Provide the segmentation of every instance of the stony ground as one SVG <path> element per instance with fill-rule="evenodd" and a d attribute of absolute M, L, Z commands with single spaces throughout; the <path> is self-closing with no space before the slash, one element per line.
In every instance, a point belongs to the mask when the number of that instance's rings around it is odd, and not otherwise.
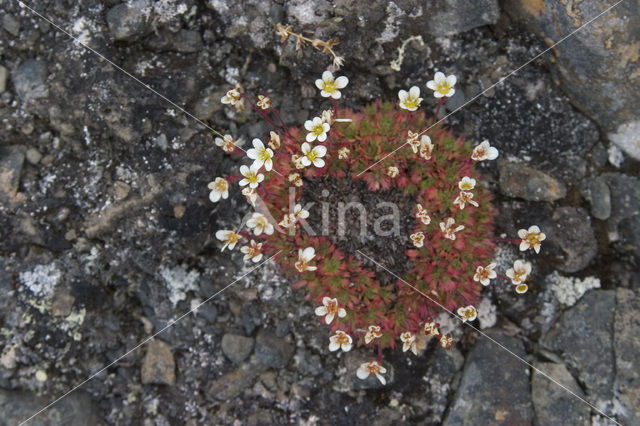
<path fill-rule="evenodd" d="M 139 0 L 102 2 L 50 0 L 29 3 L 60 29 L 11 0 L 0 0 L 0 347 L 0 424 L 16 424 L 94 374 L 94 378 L 39 416 L 32 424 L 250 424 L 607 424 L 599 410 L 625 424 L 640 424 L 639 326 L 640 188 L 637 152 L 627 136 L 610 137 L 617 127 L 639 118 L 629 113 L 639 96 L 633 83 L 601 115 L 597 107 L 622 77 L 636 82 L 638 57 L 623 39 L 607 39 L 624 57 L 588 48 L 599 33 L 587 30 L 566 59 L 559 47 L 494 88 L 496 81 L 546 48 L 550 16 L 558 17 L 555 30 L 564 30 L 605 8 L 596 0 L 556 9 L 549 1 L 458 2 L 375 1 Z M 248 271 L 239 253 L 220 253 L 213 233 L 236 224 L 249 209 L 237 191 L 223 204 L 211 204 L 206 186 L 214 177 L 235 173 L 241 159 L 224 155 L 215 145 L 213 134 L 181 108 L 216 129 L 248 140 L 268 135 L 268 126 L 252 113 L 239 114 L 218 102 L 229 87 L 240 82 L 248 93 L 269 95 L 288 123 L 298 126 L 327 106 L 312 85 L 332 59 L 308 46 L 296 53 L 294 41 L 281 44 L 273 26 L 280 21 L 311 37 L 340 39 L 336 51 L 346 58 L 342 73 L 351 79 L 343 103 L 356 109 L 375 99 L 396 99 L 398 89 L 425 84 L 437 69 L 458 75 L 458 92 L 444 107 L 449 113 L 487 88 L 486 93 L 446 120 L 456 131 L 476 143 L 486 138 L 501 150 L 500 160 L 483 169 L 499 210 L 498 233 L 513 237 L 518 229 L 536 222 L 549 235 L 540 256 L 533 258 L 535 272 L 529 293 L 518 298 L 504 281 L 484 290 L 478 327 L 505 348 L 472 330 L 456 326 L 452 332 L 461 342 L 449 352 L 430 347 L 417 357 L 396 351 L 384 355 L 390 383 L 385 387 L 355 378 L 355 367 L 370 354 L 360 349 L 338 356 L 327 351 L 327 331 L 313 314 L 313 307 L 269 264 L 245 277 L 126 357 L 119 357 Z M 611 82 L 590 85 L 590 92 L 575 94 L 575 64 L 597 68 L 599 59 L 612 68 Z M 630 0 L 597 28 L 603 32 L 637 24 L 638 4 Z M 500 270 L 520 255 L 506 243 L 496 253 Z M 70 39 L 61 28 L 123 68 L 129 76 Z M 405 43 L 399 71 L 390 67 L 404 41 L 413 35 L 422 40 Z M 544 377 L 540 370 L 591 403 L 593 409 Z M 591 67 L 584 75 L 599 78 Z"/>

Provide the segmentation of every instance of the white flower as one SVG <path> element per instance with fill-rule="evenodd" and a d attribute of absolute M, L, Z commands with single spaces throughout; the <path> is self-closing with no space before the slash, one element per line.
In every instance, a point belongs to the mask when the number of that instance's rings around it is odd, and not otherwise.
<path fill-rule="evenodd" d="M 227 180 L 218 176 L 214 181 L 209 183 L 207 188 L 211 190 L 209 196 L 210 200 L 215 203 L 221 199 L 227 199 L 229 195 L 228 188 L 229 190 L 229 184 Z"/>
<path fill-rule="evenodd" d="M 368 344 L 373 340 L 381 337 L 383 334 L 381 331 L 381 327 L 374 325 L 370 325 L 364 337 L 365 343 Z"/>
<path fill-rule="evenodd" d="M 481 144 L 477 145 L 472 152 L 471 157 L 474 161 L 494 160 L 498 157 L 499 153 L 497 149 L 491 146 L 490 145 L 488 140 L 484 140 Z"/>
<path fill-rule="evenodd" d="M 516 260 L 512 268 L 510 268 L 506 271 L 506 275 L 511 281 L 515 285 L 519 285 L 523 283 L 528 277 L 532 269 L 531 263 L 521 260 Z"/>
<path fill-rule="evenodd" d="M 268 110 L 271 106 L 271 99 L 268 97 L 263 95 L 259 95 L 258 98 L 258 102 L 255 104 L 259 107 L 264 110 Z"/>
<path fill-rule="evenodd" d="M 445 76 L 445 74 L 441 72 L 436 72 L 433 80 L 431 80 L 426 84 L 427 88 L 428 88 L 434 91 L 434 97 L 439 98 L 446 97 L 450 97 L 454 95 L 455 91 L 454 87 L 457 81 L 456 76 L 454 75 Z"/>
<path fill-rule="evenodd" d="M 321 168 L 325 166 L 325 161 L 321 158 L 325 156 L 327 150 L 325 146 L 319 145 L 315 146 L 312 150 L 310 143 L 304 142 L 301 148 L 304 155 L 300 159 L 300 160 L 304 167 L 310 166 L 312 164 L 316 167 Z"/>
<path fill-rule="evenodd" d="M 329 350 L 333 352 L 339 349 L 342 349 L 342 351 L 347 352 L 351 350 L 352 346 L 352 338 L 346 333 L 342 331 L 337 330 L 335 335 L 331 336 L 330 339 Z"/>
<path fill-rule="evenodd" d="M 418 354 L 417 351 L 416 335 L 413 333 L 408 331 L 406 332 L 401 333 L 400 338 L 400 339 L 403 343 L 403 352 L 410 350 L 416 355 Z"/>
<path fill-rule="evenodd" d="M 546 240 L 546 235 L 542 233 L 538 226 L 532 225 L 528 230 L 522 229 L 518 230 L 518 235 L 521 239 L 519 250 L 521 251 L 525 251 L 530 248 L 533 248 L 536 253 L 539 253 L 541 245 L 541 241 Z"/>
<path fill-rule="evenodd" d="M 400 90 L 398 93 L 399 100 L 399 104 L 401 108 L 406 109 L 410 111 L 415 111 L 419 107 L 421 102 L 424 98 L 420 98 L 420 89 L 416 86 L 412 86 L 408 92 L 404 90 Z"/>
<path fill-rule="evenodd" d="M 222 138 L 219 137 L 215 138 L 215 144 L 223 149 L 226 153 L 230 153 L 234 152 L 234 151 L 237 146 L 242 146 L 244 142 L 242 139 L 235 140 L 232 136 L 227 134 Z"/>
<path fill-rule="evenodd" d="M 421 204 L 417 203 L 419 204 L 416 204 L 416 214 L 415 212 L 416 219 L 419 219 L 423 224 L 428 225 L 431 223 L 431 219 L 426 209 L 423 208 Z"/>
<path fill-rule="evenodd" d="M 242 193 L 250 204 L 255 207 L 255 203 L 257 199 L 257 193 L 255 189 L 247 186 L 248 187 L 246 187 L 242 189 Z"/>
<path fill-rule="evenodd" d="M 294 214 L 296 218 L 305 219 L 309 217 L 309 212 L 306 210 L 302 208 L 301 204 L 296 204 L 294 207 Z"/>
<path fill-rule="evenodd" d="M 338 158 L 342 160 L 346 159 L 349 157 L 350 151 L 347 147 L 343 147 L 338 150 Z"/>
<path fill-rule="evenodd" d="M 385 385 L 386 381 L 382 374 L 386 373 L 387 370 L 376 361 L 374 360 L 372 361 L 363 363 L 358 369 L 356 373 L 357 377 L 362 380 L 366 379 L 371 375 L 375 375 L 382 384 Z"/>
<path fill-rule="evenodd" d="M 327 133 L 330 129 L 330 124 L 323 121 L 321 117 L 315 117 L 311 120 L 305 121 L 304 125 L 305 129 L 309 132 L 306 136 L 306 142 L 312 142 L 317 139 L 320 142 L 324 142 L 327 137 Z"/>
<path fill-rule="evenodd" d="M 296 223 L 297 223 L 296 216 L 294 213 L 289 213 L 284 215 L 282 220 L 278 223 L 278 225 L 284 228 L 288 228 L 295 227 Z"/>
<path fill-rule="evenodd" d="M 272 160 L 274 153 L 270 148 L 266 148 L 261 140 L 255 137 L 252 142 L 254 148 L 247 150 L 247 156 L 254 161 L 253 166 L 254 164 L 258 170 L 263 164 L 268 172 L 272 169 L 273 164 Z"/>
<path fill-rule="evenodd" d="M 431 141 L 430 137 L 426 135 L 423 135 L 420 140 L 419 153 L 420 157 L 421 157 L 426 160 L 430 160 L 431 159 L 434 146 Z"/>
<path fill-rule="evenodd" d="M 423 327 L 424 333 L 428 336 L 438 336 L 440 333 L 438 327 L 439 329 L 440 324 L 432 321 L 428 322 L 426 322 Z"/>
<path fill-rule="evenodd" d="M 279 148 L 281 144 L 280 140 L 280 136 L 276 132 L 272 131 L 270 131 L 270 139 L 268 143 L 268 145 L 271 149 L 275 150 Z"/>
<path fill-rule="evenodd" d="M 473 200 L 474 194 L 470 192 L 462 191 L 460 191 L 458 197 L 454 200 L 453 204 L 458 206 L 462 210 L 464 209 L 467 203 L 477 207 L 480 205 L 475 201 Z"/>
<path fill-rule="evenodd" d="M 265 175 L 258 173 L 259 169 L 254 162 L 250 168 L 243 164 L 240 168 L 240 172 L 245 179 L 240 180 L 239 185 L 244 186 L 249 185 L 249 187 L 254 189 L 258 187 L 259 183 L 263 181 Z"/>
<path fill-rule="evenodd" d="M 215 233 L 216 238 L 224 243 L 220 251 L 224 251 L 228 246 L 231 251 L 233 249 L 241 237 L 240 235 L 233 231 L 229 230 L 220 230 Z"/>
<path fill-rule="evenodd" d="M 461 318 L 463 322 L 470 321 L 474 321 L 477 317 L 477 312 L 475 307 L 471 305 L 467 306 L 458 308 L 457 313 L 460 318 L 461 316 Z"/>
<path fill-rule="evenodd" d="M 336 298 L 332 298 L 325 296 L 322 301 L 323 305 L 316 308 L 314 313 L 318 316 L 324 316 L 325 322 L 328 326 L 331 323 L 336 315 L 340 318 L 344 318 L 347 314 L 344 308 L 339 307 L 338 302 Z"/>
<path fill-rule="evenodd" d="M 255 263 L 259 262 L 263 256 L 262 251 L 262 247 L 263 243 L 259 243 L 251 239 L 250 244 L 245 246 L 241 247 L 240 251 L 245 254 L 244 261 L 251 259 Z"/>
<path fill-rule="evenodd" d="M 347 77 L 343 76 L 338 76 L 340 77 L 334 79 L 333 74 L 328 70 L 322 73 L 322 79 L 317 79 L 315 82 L 316 87 L 321 90 L 321 97 L 330 97 L 334 99 L 341 99 L 341 93 L 339 89 L 342 89 L 346 87 L 349 81 Z"/>
<path fill-rule="evenodd" d="M 454 343 L 455 343 L 453 339 L 452 338 L 450 333 L 449 333 L 445 335 L 440 335 L 439 345 L 443 348 L 449 350 Z"/>
<path fill-rule="evenodd" d="M 454 229 L 453 227 L 455 224 L 455 219 L 450 217 L 444 222 L 440 222 L 440 226 L 441 230 L 444 234 L 444 237 L 451 240 L 456 240 L 456 236 L 455 233 L 460 231 L 464 229 L 464 225 L 460 225 Z"/>
<path fill-rule="evenodd" d="M 496 278 L 497 274 L 494 270 L 497 264 L 495 263 L 490 263 L 487 267 L 479 266 L 477 267 L 473 278 L 475 282 L 480 282 L 484 286 L 490 285 L 490 280 Z"/>
<path fill-rule="evenodd" d="M 387 175 L 392 178 L 398 177 L 399 171 L 398 167 L 394 166 L 389 166 L 387 169 Z"/>
<path fill-rule="evenodd" d="M 476 184 L 476 180 L 467 176 L 465 176 L 459 181 L 458 185 L 459 189 L 463 191 L 469 191 L 474 189 Z"/>
<path fill-rule="evenodd" d="M 414 246 L 418 248 L 423 247 L 424 241 L 425 236 L 423 232 L 418 232 L 413 234 L 412 235 L 411 233 L 410 238 Z"/>
<path fill-rule="evenodd" d="M 527 292 L 528 291 L 528 287 L 527 284 L 523 283 L 520 284 L 515 286 L 515 291 L 519 294 L 523 294 Z"/>
<path fill-rule="evenodd" d="M 247 228 L 253 229 L 254 235 L 258 236 L 264 233 L 267 235 L 272 235 L 274 231 L 274 227 L 272 223 L 270 223 L 266 216 L 258 212 L 254 212 L 251 217 L 247 222 Z"/>
<path fill-rule="evenodd" d="M 239 102 L 241 102 L 241 93 L 238 89 L 235 88 L 231 89 L 220 99 L 223 104 L 230 104 L 234 106 Z"/>
<path fill-rule="evenodd" d="M 307 265 L 315 256 L 315 249 L 312 247 L 306 247 L 308 248 L 298 250 L 298 259 L 295 263 L 296 269 L 300 272 L 311 271 L 315 271 L 318 267 Z"/>
<path fill-rule="evenodd" d="M 415 133 L 410 130 L 408 130 L 406 143 L 407 143 L 411 146 L 414 153 L 417 153 L 419 149 L 420 148 L 421 142 L 418 138 L 419 137 L 419 133 Z"/>
<path fill-rule="evenodd" d="M 301 177 L 299 173 L 291 173 L 293 174 L 289 174 L 288 177 L 289 182 L 293 183 L 296 187 L 300 187 L 303 186 L 303 182 Z"/>

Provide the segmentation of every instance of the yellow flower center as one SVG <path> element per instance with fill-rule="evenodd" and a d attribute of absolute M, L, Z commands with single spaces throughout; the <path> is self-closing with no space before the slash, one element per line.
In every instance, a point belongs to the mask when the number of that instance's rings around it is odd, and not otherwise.
<path fill-rule="evenodd" d="M 339 345 L 350 344 L 349 339 L 346 333 L 337 333 L 336 337 L 336 341 Z"/>
<path fill-rule="evenodd" d="M 227 181 L 223 180 L 218 180 L 214 183 L 214 187 L 217 192 L 223 192 L 227 190 L 228 189 L 228 185 Z"/>
<path fill-rule="evenodd" d="M 310 150 L 306 155 L 307 159 L 311 162 L 314 162 L 317 157 L 315 150 Z"/>
<path fill-rule="evenodd" d="M 249 183 L 257 183 L 258 181 L 258 177 L 256 173 L 252 171 L 249 171 L 245 177 Z"/>
<path fill-rule="evenodd" d="M 538 233 L 531 233 L 526 236 L 525 241 L 526 241 L 532 246 L 534 246 L 540 243 L 540 234 Z"/>
<path fill-rule="evenodd" d="M 380 372 L 380 367 L 378 364 L 370 363 L 368 363 L 366 368 L 370 375 L 376 374 Z"/>
<path fill-rule="evenodd" d="M 335 81 L 331 80 L 332 81 L 323 81 L 323 90 L 331 94 L 335 93 L 337 89 L 336 88 Z"/>
<path fill-rule="evenodd" d="M 317 125 L 312 128 L 312 133 L 317 136 L 319 136 L 325 132 L 324 128 L 322 123 Z"/>
<path fill-rule="evenodd" d="M 416 98 L 408 97 L 405 101 L 405 106 L 408 108 L 412 108 L 410 109 L 416 108 L 419 106 L 419 102 L 418 99 L 420 98 Z"/>
<path fill-rule="evenodd" d="M 445 81 L 439 84 L 436 84 L 436 91 L 444 95 L 446 95 L 450 92 L 451 88 L 451 87 L 446 80 Z"/>
<path fill-rule="evenodd" d="M 271 158 L 271 154 L 265 149 L 264 148 L 258 152 L 258 156 L 260 160 L 264 162 L 265 161 L 269 160 Z"/>

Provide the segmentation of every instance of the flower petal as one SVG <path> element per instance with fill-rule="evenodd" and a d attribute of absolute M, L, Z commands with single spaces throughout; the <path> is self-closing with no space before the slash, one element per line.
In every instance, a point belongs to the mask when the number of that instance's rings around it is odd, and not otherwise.
<path fill-rule="evenodd" d="M 338 76 L 340 77 L 336 78 L 335 83 L 336 88 L 340 89 L 344 88 L 348 85 L 349 81 L 347 77 L 343 76 Z"/>
<path fill-rule="evenodd" d="M 457 80 L 456 76 L 454 75 L 448 75 L 450 76 L 446 77 L 446 81 L 449 86 L 452 87 L 456 84 Z"/>
<path fill-rule="evenodd" d="M 326 306 L 320 306 L 315 309 L 315 314 L 318 316 L 324 316 L 327 314 L 327 310 Z"/>
<path fill-rule="evenodd" d="M 328 70 L 327 70 L 323 72 L 322 76 L 322 80 L 325 82 L 332 82 L 334 79 L 332 72 Z"/>

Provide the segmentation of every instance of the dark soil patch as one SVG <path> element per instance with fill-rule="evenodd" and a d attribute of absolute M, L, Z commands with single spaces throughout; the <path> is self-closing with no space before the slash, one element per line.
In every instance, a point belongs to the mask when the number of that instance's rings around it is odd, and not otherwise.
<path fill-rule="evenodd" d="M 396 188 L 382 191 L 370 191 L 365 183 L 347 177 L 342 179 L 333 178 L 306 179 L 301 202 L 303 206 L 314 203 L 307 208 L 311 214 L 307 220 L 311 229 L 318 235 L 324 235 L 346 255 L 354 255 L 375 273 L 378 280 L 383 284 L 389 284 L 398 281 L 394 276 L 357 252 L 360 251 L 370 257 L 393 273 L 401 277 L 410 269 L 411 263 L 405 252 L 410 244 L 409 236 L 415 223 L 414 214 L 415 201 L 412 197 L 406 196 Z"/>

